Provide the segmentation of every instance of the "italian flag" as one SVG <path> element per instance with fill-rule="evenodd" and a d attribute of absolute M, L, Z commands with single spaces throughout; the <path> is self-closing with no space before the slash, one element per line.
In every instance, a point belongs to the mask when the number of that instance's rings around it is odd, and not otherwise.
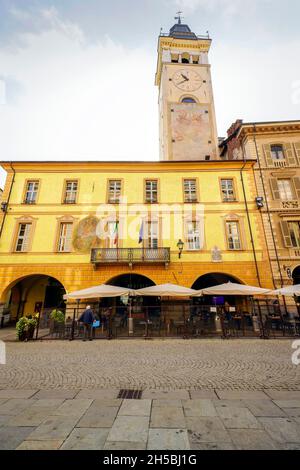
<path fill-rule="evenodd" d="M 119 236 L 118 231 L 118 222 L 116 222 L 113 234 L 114 236 L 114 245 L 117 245 L 118 243 Z"/>

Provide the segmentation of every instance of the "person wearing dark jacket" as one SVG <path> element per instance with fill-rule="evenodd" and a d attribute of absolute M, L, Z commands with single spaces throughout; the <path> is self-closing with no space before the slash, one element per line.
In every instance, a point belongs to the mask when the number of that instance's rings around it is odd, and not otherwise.
<path fill-rule="evenodd" d="M 90 306 L 87 306 L 87 307 L 84 311 L 80 317 L 78 321 L 84 324 L 84 336 L 83 341 L 87 340 L 92 341 L 92 328 L 95 317 L 93 312 Z"/>

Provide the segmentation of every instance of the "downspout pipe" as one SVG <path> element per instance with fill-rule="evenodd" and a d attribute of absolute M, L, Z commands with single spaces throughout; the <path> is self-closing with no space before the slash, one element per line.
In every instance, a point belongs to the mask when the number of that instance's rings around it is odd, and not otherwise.
<path fill-rule="evenodd" d="M 10 162 L 10 165 L 13 172 L 13 177 L 10 188 L 8 196 L 7 201 L 2 201 L 7 203 L 6 211 L 4 212 L 4 216 L 2 222 L 0 230 L 0 238 L 1 238 L 3 230 L 6 217 L 11 195 L 13 186 L 14 184 L 16 171 L 15 170 L 13 167 L 12 162 Z"/>
<path fill-rule="evenodd" d="M 259 285 L 259 287 L 262 287 L 261 282 L 258 265 L 256 252 L 254 240 L 252 227 L 250 217 L 248 204 L 244 181 L 243 172 L 247 163 L 246 162 L 244 157 L 244 164 L 240 171 L 241 183 L 242 183 L 243 193 L 245 205 L 247 216 L 248 225 L 250 234 L 252 248 L 255 265 L 256 270 L 256 274 Z"/>

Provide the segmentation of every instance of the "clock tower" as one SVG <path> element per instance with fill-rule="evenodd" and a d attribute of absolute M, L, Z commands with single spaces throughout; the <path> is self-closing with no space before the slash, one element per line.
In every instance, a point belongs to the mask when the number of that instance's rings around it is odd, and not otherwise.
<path fill-rule="evenodd" d="M 208 54 L 211 43 L 209 36 L 198 36 L 192 32 L 188 25 L 182 24 L 180 14 L 177 23 L 173 26 L 168 34 L 160 34 L 158 45 L 158 59 L 156 75 L 156 84 L 159 88 L 160 157 L 161 160 L 183 161 L 214 160 L 219 159 L 217 131 L 210 66 L 208 59 Z"/>

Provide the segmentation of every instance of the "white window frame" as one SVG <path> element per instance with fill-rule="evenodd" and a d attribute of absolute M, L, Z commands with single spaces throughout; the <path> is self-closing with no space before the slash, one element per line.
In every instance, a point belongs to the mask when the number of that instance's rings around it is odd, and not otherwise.
<path fill-rule="evenodd" d="M 32 229 L 32 223 L 20 222 L 18 228 L 18 232 L 16 242 L 16 246 L 15 251 L 18 252 L 28 252 L 29 250 L 30 237 Z"/>
<path fill-rule="evenodd" d="M 27 204 L 35 204 L 37 200 L 37 196 L 39 187 L 39 181 L 31 180 L 29 181 L 27 181 L 26 186 L 25 198 L 24 203 Z M 31 187 L 30 189 L 30 185 L 33 185 L 32 189 Z"/>
<path fill-rule="evenodd" d="M 240 230 L 240 225 L 239 221 L 226 221 L 226 233 L 228 248 L 231 251 L 238 251 L 242 250 L 242 246 Z M 236 233 L 233 233 L 232 226 L 235 226 L 236 230 Z"/>
<path fill-rule="evenodd" d="M 158 201 L 158 181 L 156 180 L 146 180 L 145 183 L 145 197 L 146 203 L 157 203 Z"/>
<path fill-rule="evenodd" d="M 64 203 L 67 204 L 74 204 L 76 203 L 78 188 L 78 181 L 76 180 L 67 180 L 66 183 L 65 188 L 65 192 Z M 71 186 L 69 190 L 68 185 L 72 185 Z"/>
<path fill-rule="evenodd" d="M 69 253 L 71 252 L 72 242 L 73 222 L 60 222 L 59 229 L 58 250 L 59 253 Z M 70 228 L 68 233 L 68 230 L 69 226 Z"/>
<path fill-rule="evenodd" d="M 279 178 L 281 179 L 277 179 L 278 188 L 279 192 L 280 199 L 284 201 L 288 201 L 293 200 L 295 199 L 293 190 L 292 181 L 289 179 Z M 288 183 L 288 184 L 289 187 L 287 191 L 286 183 Z"/>
<path fill-rule="evenodd" d="M 270 146 L 272 159 L 275 161 L 278 161 L 285 160 L 285 155 L 283 145 L 277 144 L 273 144 Z M 277 151 L 273 150 L 276 146 L 277 148 Z M 278 149 L 281 148 L 280 152 Z"/>
<path fill-rule="evenodd" d="M 122 180 L 116 180 L 118 179 L 114 180 L 109 180 L 108 185 L 108 203 L 112 204 L 116 203 L 115 204 L 120 202 L 122 189 Z"/>
<path fill-rule="evenodd" d="M 196 202 L 198 201 L 197 186 L 197 181 L 194 177 L 190 179 L 184 179 L 184 202 L 191 203 Z"/>
<path fill-rule="evenodd" d="M 222 198 L 223 202 L 232 202 L 236 201 L 235 189 L 234 184 L 234 180 L 229 178 L 222 178 L 221 181 L 221 188 Z M 231 188 L 230 186 L 231 184 Z"/>
<path fill-rule="evenodd" d="M 201 246 L 200 225 L 200 221 L 194 220 L 186 221 L 186 237 L 188 248 L 186 248 L 190 251 L 197 251 L 201 250 Z"/>
<path fill-rule="evenodd" d="M 298 224 L 299 231 L 300 233 L 300 221 L 296 221 L 297 220 L 293 221 L 288 221 L 288 225 L 289 233 L 291 240 L 292 246 L 295 248 L 300 248 L 300 237 L 299 235 L 299 239 L 297 239 L 295 232 L 291 227 L 291 225 Z M 295 246 L 294 242 L 295 240 L 296 244 Z"/>
<path fill-rule="evenodd" d="M 144 242 L 145 248 L 152 249 L 156 249 L 158 248 L 159 240 L 159 221 L 157 220 L 148 220 L 150 221 L 145 221 L 146 235 L 146 239 L 145 237 Z"/>

